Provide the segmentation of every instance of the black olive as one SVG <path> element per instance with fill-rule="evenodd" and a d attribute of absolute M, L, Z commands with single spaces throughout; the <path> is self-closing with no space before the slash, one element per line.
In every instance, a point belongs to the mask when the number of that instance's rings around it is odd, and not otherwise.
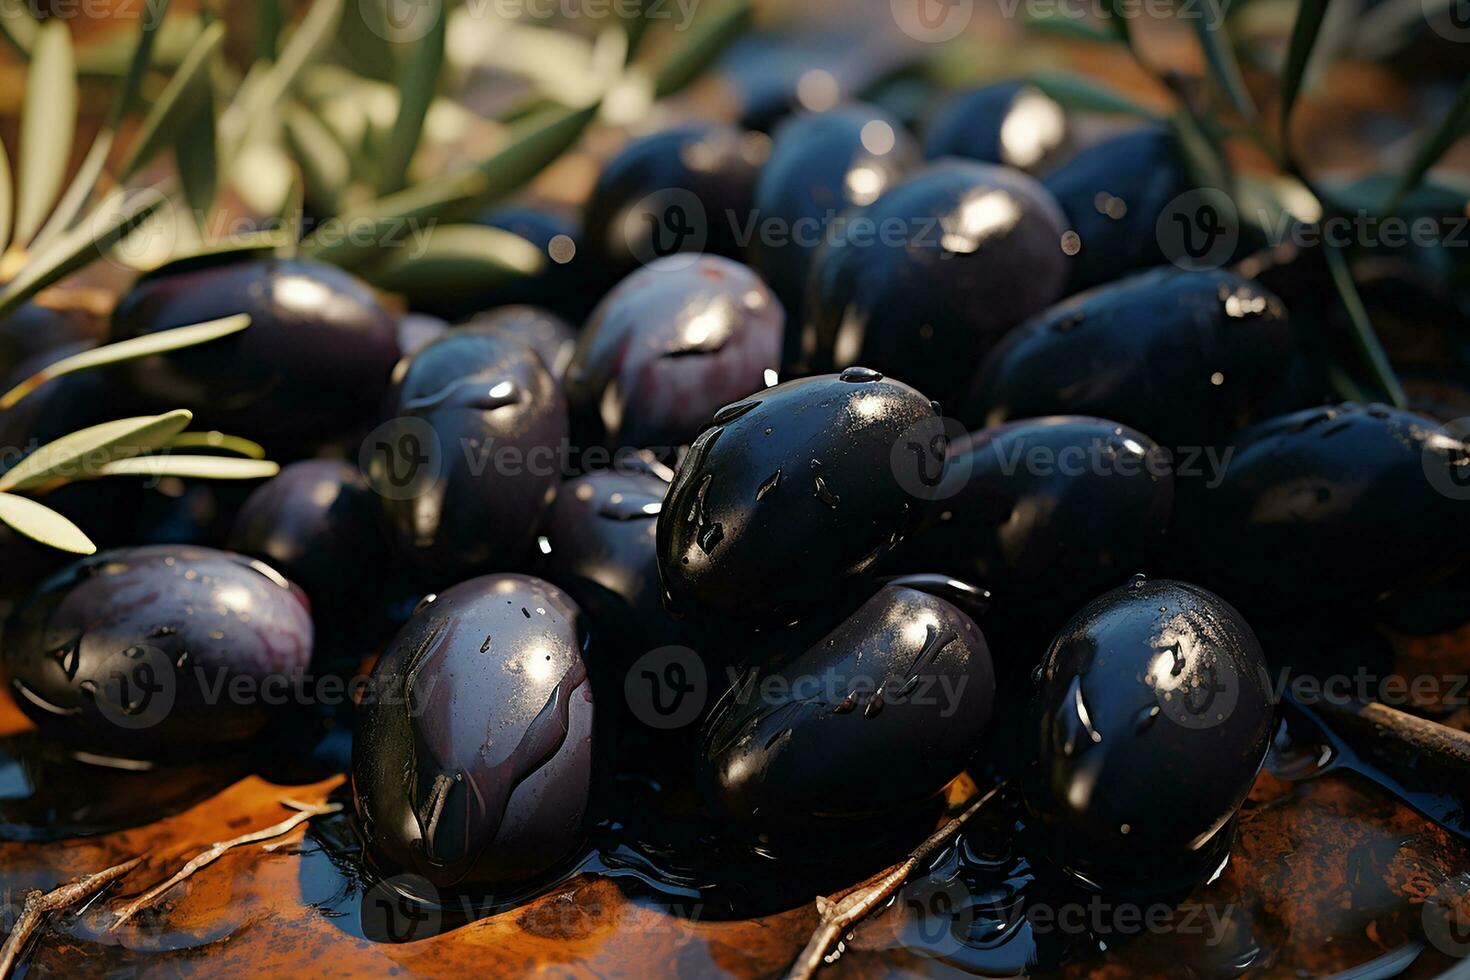
<path fill-rule="evenodd" d="M 924 153 L 927 158 L 957 157 L 1011 166 L 1033 173 L 1044 171 L 1057 162 L 1071 145 L 1067 115 L 1060 105 L 1040 90 L 1023 82 L 1010 81 L 989 84 L 957 94 L 943 105 L 924 132 Z"/>
<path fill-rule="evenodd" d="M 761 172 L 754 191 L 759 230 L 750 245 L 751 262 L 780 299 L 794 323 L 800 323 L 802 305 L 812 259 L 841 213 L 851 206 L 870 204 L 916 162 L 918 154 L 912 139 L 892 116 L 871 106 L 851 105 L 825 112 L 791 117 L 776 130 L 769 160 Z M 783 365 L 794 365 L 799 346 L 799 332 L 793 329 L 787 333 Z"/>
<path fill-rule="evenodd" d="M 580 446 L 599 442 L 610 448 L 655 448 L 671 458 L 673 449 L 689 443 L 719 406 L 757 391 L 775 379 L 785 318 L 780 304 L 756 275 L 741 264 L 716 256 L 670 256 L 653 262 L 624 279 L 599 305 L 585 327 L 566 373 L 565 388 Z"/>
<path fill-rule="evenodd" d="M 1190 485 L 1175 522 L 1180 544 L 1194 575 L 1247 611 L 1295 611 L 1305 604 L 1367 602 L 1464 565 L 1466 482 L 1470 460 L 1463 429 L 1445 428 L 1430 418 L 1377 405 L 1346 404 L 1333 408 L 1311 409 L 1269 420 L 1241 434 L 1217 487 Z"/>
<path fill-rule="evenodd" d="M 15 700 L 45 734 L 97 753 L 191 754 L 261 735 L 272 720 L 272 709 L 306 672 L 313 651 L 313 630 L 308 603 L 302 592 L 265 563 L 228 552 L 192 546 L 154 546 L 106 551 L 78 561 L 43 583 L 17 607 L 4 627 L 3 654 Z"/>
<path fill-rule="evenodd" d="M 1057 304 L 1011 332 L 988 356 L 973 384 L 965 422 L 978 426 L 1049 414 L 1081 414 L 1109 418 L 1141 430 L 1171 449 L 1215 446 L 1239 428 L 1263 417 L 1282 387 L 1294 347 L 1294 333 L 1286 311 L 1277 298 L 1252 281 L 1224 271 L 1192 272 L 1169 269 L 1142 273 Z"/>
<path fill-rule="evenodd" d="M 1027 797 L 1065 863 L 1092 883 L 1117 890 L 1159 889 L 1202 880 L 1219 864 L 1234 832 L 1229 823 L 1245 798 L 1264 759 L 1273 723 L 1272 695 L 1261 648 L 1249 626 L 1228 603 L 1201 588 L 1177 581 L 1144 581 L 1140 575 L 1132 584 L 1101 596 L 1082 609 L 1055 638 L 1039 671 L 1038 768 Z"/>
<path fill-rule="evenodd" d="M 1067 293 L 1077 292 L 1111 280 L 1129 272 L 1169 262 L 1161 247 L 1157 223 L 1169 203 L 1192 188 L 1175 135 L 1163 125 L 1145 125 L 1084 149 L 1043 179 L 1067 217 L 1067 228 L 1078 236 L 1078 250 L 1068 261 Z"/>
<path fill-rule="evenodd" d="M 673 609 L 681 613 L 706 613 L 760 623 L 784 623 L 830 597 L 876 566 L 909 529 L 918 503 L 900 481 L 893 462 L 895 445 L 914 427 L 938 423 L 932 404 L 916 390 L 865 368 L 851 368 L 838 375 L 817 376 L 784 383 L 720 410 L 680 463 L 658 522 L 658 555 L 661 578 Z"/>
<path fill-rule="evenodd" d="M 384 870 L 407 870 L 421 875 L 438 888 L 497 886 L 525 882 L 555 865 L 579 844 L 591 780 L 593 701 L 586 674 L 586 632 L 579 609 L 565 594 L 539 579 L 520 575 L 492 575 L 461 582 L 424 604 L 383 652 L 359 709 L 358 736 L 353 749 L 352 783 L 358 817 L 371 857 Z"/>
<path fill-rule="evenodd" d="M 884 818 L 931 799 L 962 771 L 989 723 L 994 692 L 991 658 L 984 636 L 970 617 L 944 599 L 914 588 L 888 584 L 810 649 L 781 663 L 746 670 L 716 706 L 701 736 L 701 751 L 706 780 L 719 810 L 733 821 L 748 823 L 772 841 L 784 834 L 804 836 L 845 823 Z"/>
<path fill-rule="evenodd" d="M 129 363 L 125 368 L 137 393 L 162 407 L 194 409 L 199 425 L 212 425 L 272 444 L 311 445 L 332 437 L 377 409 L 399 354 L 395 321 L 365 284 L 338 268 L 306 260 L 272 260 L 162 270 L 141 279 L 119 302 L 112 320 L 113 337 L 119 340 L 246 312 L 253 318 L 247 330 L 202 346 Z"/>
<path fill-rule="evenodd" d="M 104 341 L 107 332 L 106 319 L 79 303 L 67 307 L 47 305 L 45 299 L 34 299 L 21 305 L 0 320 L 0 374 L 7 374 L 29 359 L 61 347 L 77 344 L 94 344 Z"/>
<path fill-rule="evenodd" d="M 903 379 L 943 402 L 959 391 L 986 351 L 1011 327 L 1059 298 L 1066 272 L 1060 241 L 1064 226 L 1061 211 L 1044 187 L 1018 170 L 966 161 L 948 160 L 926 166 L 893 187 L 873 204 L 850 212 L 814 263 L 806 306 L 802 351 L 817 369 L 839 369 L 858 362 Z"/>
<path fill-rule="evenodd" d="M 409 357 L 430 342 L 442 336 L 449 328 L 449 324 L 442 319 L 428 314 L 408 313 L 399 318 L 397 334 L 399 349 L 403 357 Z"/>
<path fill-rule="evenodd" d="M 1040 608 L 1069 614 L 1088 598 L 1148 566 L 1168 526 L 1175 489 L 1167 455 L 1147 436 L 1108 420 L 1073 416 L 1023 420 L 974 433 L 949 445 L 945 470 L 923 528 L 900 546 L 889 565 L 914 570 L 940 572 L 990 587 L 997 605 L 1011 612 Z"/>
<path fill-rule="evenodd" d="M 476 223 L 510 232 L 531 243 L 545 258 L 545 266 L 535 275 L 488 286 L 468 302 L 445 308 L 443 312 L 451 318 L 462 317 L 478 311 L 506 305 L 530 305 L 548 308 L 565 317 L 579 322 L 596 299 L 585 274 L 586 257 L 580 254 L 581 229 L 578 215 L 551 204 L 518 202 L 495 206 L 475 218 Z"/>
<path fill-rule="evenodd" d="M 380 496 L 392 547 L 417 570 L 427 588 L 447 584 L 476 572 L 515 567 L 526 558 L 541 514 L 553 497 L 564 467 L 558 452 L 566 445 L 568 430 L 564 397 L 540 357 L 521 341 L 495 330 L 459 328 L 423 348 L 409 361 L 397 386 L 391 420 L 362 449 L 369 457 L 369 477 Z"/>
<path fill-rule="evenodd" d="M 541 358 L 556 379 L 564 377 L 576 346 L 577 332 L 571 325 L 553 312 L 534 306 L 512 305 L 486 311 L 470 319 L 466 325 L 470 327 L 481 328 L 515 338 L 533 349 Z"/>

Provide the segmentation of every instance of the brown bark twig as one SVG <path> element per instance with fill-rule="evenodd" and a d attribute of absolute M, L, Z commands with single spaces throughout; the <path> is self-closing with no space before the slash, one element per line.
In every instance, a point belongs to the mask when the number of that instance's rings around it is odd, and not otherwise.
<path fill-rule="evenodd" d="M 64 909 L 90 898 L 129 872 L 141 862 L 141 858 L 134 859 L 95 873 L 81 876 L 46 893 L 31 889 L 25 894 L 23 908 L 0 951 L 0 980 L 9 977 L 30 937 L 50 913 Z"/>
<path fill-rule="evenodd" d="M 1006 785 L 1002 782 L 979 797 L 925 840 L 904 860 L 866 880 L 840 899 L 817 897 L 816 904 L 821 920 L 817 929 L 787 974 L 788 980 L 809 980 L 821 967 L 830 949 L 843 933 L 873 912 L 899 889 L 918 865 L 954 837 L 971 818 Z"/>

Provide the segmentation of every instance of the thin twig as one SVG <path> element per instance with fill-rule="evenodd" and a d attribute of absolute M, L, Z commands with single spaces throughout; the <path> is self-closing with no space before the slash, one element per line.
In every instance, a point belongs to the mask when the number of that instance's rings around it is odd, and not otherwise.
<path fill-rule="evenodd" d="M 191 860 L 173 876 L 129 902 L 116 912 L 116 918 L 106 931 L 115 931 L 139 911 L 154 904 L 166 892 L 202 868 L 212 863 L 232 848 L 281 836 L 313 817 L 341 810 L 341 804 L 310 805 L 292 801 L 281 801 L 301 811 L 289 818 L 266 828 L 211 845 Z"/>
<path fill-rule="evenodd" d="M 873 912 L 902 886 L 917 866 L 950 840 L 1005 784 L 997 785 L 967 806 L 963 812 L 949 821 L 923 842 L 903 861 L 865 881 L 839 900 L 821 896 L 815 901 L 821 921 L 816 931 L 788 973 L 788 980 L 809 980 L 823 964 L 829 950 L 844 932 Z"/>
<path fill-rule="evenodd" d="M 0 980 L 9 977 L 21 952 L 32 934 L 50 913 L 67 908 L 91 897 L 113 882 L 124 876 L 141 862 L 140 857 L 95 873 L 81 876 L 46 893 L 31 889 L 25 894 L 23 909 L 0 951 Z"/>

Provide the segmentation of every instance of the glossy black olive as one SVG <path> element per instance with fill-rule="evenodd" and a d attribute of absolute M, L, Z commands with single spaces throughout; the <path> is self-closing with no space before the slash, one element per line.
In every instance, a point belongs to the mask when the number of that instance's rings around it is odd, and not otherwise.
<path fill-rule="evenodd" d="M 539 579 L 520 575 L 491 575 L 462 582 L 427 602 L 396 636 L 375 667 L 368 695 L 359 706 L 358 737 L 353 749 L 352 783 L 359 822 L 372 858 L 384 870 L 409 870 L 440 888 L 520 884 L 560 862 L 578 844 L 591 781 L 593 704 L 585 660 L 587 635 L 578 607 L 560 591 Z"/>
<path fill-rule="evenodd" d="M 769 151 L 769 137 L 728 126 L 692 124 L 657 131 L 633 140 L 602 168 L 585 211 L 583 239 L 591 255 L 614 281 L 637 265 L 680 251 L 701 251 L 738 259 L 744 254 L 744 235 L 749 229 L 756 176 Z"/>
<path fill-rule="evenodd" d="M 1220 862 L 1234 832 L 1230 824 L 1263 762 L 1272 728 L 1272 695 L 1261 648 L 1247 623 L 1223 599 L 1193 585 L 1169 580 L 1144 581 L 1141 577 L 1085 606 L 1056 637 L 1039 672 L 1039 766 L 1027 797 L 1065 863 L 1092 883 L 1121 890 L 1158 889 L 1204 880 Z"/>
<path fill-rule="evenodd" d="M 555 381 L 539 356 L 521 341 L 494 330 L 461 327 L 421 349 L 409 362 L 397 384 L 392 416 L 369 446 L 369 480 L 379 493 L 391 545 L 419 573 L 426 589 L 448 584 L 477 572 L 517 567 L 528 554 L 538 520 L 555 493 L 563 469 L 560 453 L 569 437 L 565 401 Z"/>
<path fill-rule="evenodd" d="M 924 133 L 924 154 L 930 159 L 953 156 L 988 163 L 1003 164 L 1034 173 L 1046 170 L 1069 148 L 1068 120 L 1062 107 L 1039 89 L 1021 82 L 1011 81 L 990 84 L 954 95 L 942 106 Z"/>
<path fill-rule="evenodd" d="M 272 721 L 272 706 L 289 697 L 295 683 L 306 671 L 313 651 L 313 631 L 308 602 L 302 592 L 265 563 L 228 552 L 191 546 L 154 546 L 101 552 L 77 562 L 43 583 L 17 607 L 4 627 L 3 654 L 15 700 L 46 735 L 100 753 L 193 754 L 261 735 Z"/>
<path fill-rule="evenodd" d="M 1062 249 L 1063 215 L 1043 186 L 1019 171 L 967 161 L 949 160 L 924 167 L 888 191 L 872 205 L 852 211 L 814 263 L 806 307 L 803 352 L 818 369 L 840 369 L 858 362 L 905 380 L 943 402 L 962 389 L 968 374 L 1006 330 L 1059 298 L 1066 272 Z"/>
<path fill-rule="evenodd" d="M 581 230 L 579 216 L 553 204 L 514 202 L 490 208 L 475 219 L 477 223 L 510 232 L 532 243 L 546 257 L 546 264 L 539 274 L 485 289 L 469 303 L 446 311 L 450 316 L 465 316 L 478 311 L 506 305 L 530 305 L 548 308 L 567 318 L 580 321 L 595 300 L 584 272 L 586 257 L 580 253 Z"/>
<path fill-rule="evenodd" d="M 467 326 L 498 332 L 521 341 L 536 352 L 557 379 L 564 378 L 576 346 L 577 332 L 571 325 L 554 313 L 538 307 L 517 305 L 501 307 L 481 313 L 467 322 Z"/>
<path fill-rule="evenodd" d="M 947 461 L 924 527 L 898 547 L 890 566 L 942 573 L 989 587 L 996 607 L 1011 612 L 1041 608 L 1069 614 L 1090 597 L 1149 566 L 1168 526 L 1174 491 L 1168 456 L 1148 436 L 1108 420 L 1073 416 L 1023 420 L 974 433 L 949 445 Z"/>
<path fill-rule="evenodd" d="M 770 841 L 788 832 L 800 836 L 845 823 L 885 818 L 931 799 L 965 768 L 990 720 L 995 685 L 990 652 L 980 629 L 964 611 L 925 591 L 889 584 L 807 651 L 778 664 L 747 669 L 715 708 L 700 738 L 705 778 L 718 809 L 729 819 L 752 825 Z"/>
<path fill-rule="evenodd" d="M 1244 425 L 1263 417 L 1284 381 L 1296 338 L 1286 311 L 1277 298 L 1253 282 L 1223 271 L 1196 272 L 1168 269 L 1140 274 L 1060 303 L 1015 329 L 990 353 L 975 380 L 964 421 L 977 426 L 1051 414 L 1082 414 L 1108 418 L 1142 430 L 1169 448 L 1213 446 Z"/>
<path fill-rule="evenodd" d="M 825 112 L 791 117 L 777 129 L 769 158 L 757 181 L 754 199 L 759 225 L 750 247 L 751 262 L 781 300 L 794 324 L 799 321 L 812 259 L 841 213 L 851 206 L 870 204 L 916 162 L 918 154 L 912 139 L 892 116 L 871 106 L 851 105 Z M 800 333 L 789 330 L 782 362 L 788 365 L 795 363 Z"/>
<path fill-rule="evenodd" d="M 1369 601 L 1462 565 L 1467 542 L 1465 473 L 1470 471 L 1470 452 L 1461 429 L 1442 428 L 1436 420 L 1382 406 L 1347 405 L 1310 409 L 1270 420 L 1241 433 L 1218 487 L 1190 486 L 1175 524 L 1194 576 L 1251 614 L 1264 610 L 1294 611 L 1309 603 Z"/>
<path fill-rule="evenodd" d="M 94 344 L 104 341 L 107 333 L 107 319 L 88 308 L 79 297 L 71 306 L 48 305 L 48 293 L 23 304 L 0 321 L 0 373 L 8 373 L 27 360 L 60 347 L 81 343 Z M 57 295 L 57 303 L 67 300 L 66 293 Z"/>
<path fill-rule="evenodd" d="M 310 261 L 273 259 L 164 270 L 142 278 L 118 304 L 112 322 L 114 339 L 124 339 L 241 313 L 250 313 L 253 322 L 245 331 L 200 347 L 129 363 L 126 370 L 138 394 L 163 407 L 194 409 L 200 425 L 211 425 L 273 444 L 310 444 L 325 440 L 371 414 L 383 396 L 398 355 L 396 323 L 365 284 L 335 267 Z"/>
<path fill-rule="evenodd" d="M 783 308 L 759 278 L 743 265 L 719 256 L 666 256 L 631 274 L 603 299 L 586 325 L 566 373 L 565 389 L 580 445 L 601 442 L 609 448 L 634 447 L 667 450 L 689 443 L 720 406 L 760 390 L 774 378 L 779 361 L 784 320 Z"/>
<path fill-rule="evenodd" d="M 679 613 L 705 613 L 759 623 L 787 623 L 873 569 L 908 531 L 919 505 L 902 484 L 893 464 L 894 446 L 916 426 L 937 424 L 933 405 L 915 389 L 864 368 L 783 383 L 720 410 L 680 463 L 657 525 L 660 576 L 672 608 Z"/>
<path fill-rule="evenodd" d="M 1067 229 L 1077 234 L 1079 250 L 1068 259 L 1067 293 L 1072 293 L 1104 283 L 1128 272 L 1169 262 L 1160 244 L 1157 222 L 1169 203 L 1192 188 L 1175 135 L 1163 125 L 1146 125 L 1083 149 L 1043 180 L 1067 216 Z"/>

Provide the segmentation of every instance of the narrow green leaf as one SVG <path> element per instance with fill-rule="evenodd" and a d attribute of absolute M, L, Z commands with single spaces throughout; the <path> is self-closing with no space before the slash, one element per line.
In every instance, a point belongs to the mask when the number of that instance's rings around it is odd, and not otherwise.
<path fill-rule="evenodd" d="M 116 136 L 112 130 L 102 130 L 95 139 L 78 172 L 48 219 L 34 238 L 29 249 L 34 252 L 44 251 L 64 231 L 70 226 L 92 192 L 102 172 Z"/>
<path fill-rule="evenodd" d="M 398 0 L 358 0 L 343 11 L 332 52 L 346 66 L 362 76 L 384 82 L 392 81 L 395 71 L 395 60 L 390 39 L 394 33 L 389 23 L 387 4 Z"/>
<path fill-rule="evenodd" d="M 71 36 L 67 25 L 59 19 L 45 22 L 38 33 L 27 78 L 19 148 L 19 175 L 15 229 L 16 241 L 23 245 L 29 243 L 55 202 L 68 168 L 77 116 L 78 93 Z"/>
<path fill-rule="evenodd" d="M 696 23 L 679 46 L 657 70 L 654 77 L 654 98 L 663 98 L 682 89 L 697 78 L 724 50 L 732 42 L 747 30 L 753 18 L 753 7 L 749 0 L 735 0 L 719 9 L 703 23 Z"/>
<path fill-rule="evenodd" d="M 1242 118 L 1254 123 L 1258 117 L 1258 112 L 1243 79 L 1225 28 L 1219 0 L 1200 0 L 1199 8 L 1190 20 L 1214 78 Z"/>
<path fill-rule="evenodd" d="M 1367 311 L 1359 295 L 1346 258 L 1341 249 L 1326 241 L 1324 248 L 1335 290 L 1349 320 L 1354 346 L 1372 378 L 1392 405 L 1403 409 L 1407 404 L 1406 394 L 1373 328 Z"/>
<path fill-rule="evenodd" d="M 504 230 L 477 225 L 440 225 L 432 229 L 420 249 L 405 247 L 389 252 L 382 261 L 357 270 L 361 276 L 381 289 L 407 296 L 411 301 L 432 298 L 439 301 L 467 300 L 510 282 L 536 274 L 546 266 L 547 258 L 539 248 L 525 239 Z"/>
<path fill-rule="evenodd" d="M 185 199 L 201 231 L 217 197 L 219 168 L 218 157 L 216 119 L 213 98 L 209 97 L 182 130 L 174 146 L 175 164 Z"/>
<path fill-rule="evenodd" d="M 1103 0 L 1103 9 L 1107 15 L 1105 19 L 1108 28 L 1117 39 L 1132 49 L 1131 27 L 1125 13 L 1122 9 L 1119 0 Z"/>
<path fill-rule="evenodd" d="M 177 255 L 146 271 L 136 280 L 135 284 L 158 277 L 183 272 L 220 266 L 261 257 L 267 253 L 276 253 L 286 244 L 285 235 L 280 229 L 269 229 L 233 236 L 224 244 L 208 244 L 191 253 Z"/>
<path fill-rule="evenodd" d="M 280 59 L 251 79 L 248 88 L 243 82 L 235 100 L 220 119 L 220 132 L 226 164 L 232 161 L 244 145 L 252 127 L 258 120 L 273 112 L 295 83 L 303 68 L 316 59 L 330 43 L 342 18 L 345 0 L 316 0 L 282 49 Z"/>
<path fill-rule="evenodd" d="M 153 52 L 159 29 L 164 22 L 169 8 L 170 0 L 144 3 L 144 17 L 137 42 L 134 48 L 127 72 L 117 90 L 105 125 L 106 129 L 115 131 L 135 98 L 143 78 L 151 66 Z"/>
<path fill-rule="evenodd" d="M 1228 194 L 1233 183 L 1229 162 L 1222 149 L 1201 126 L 1198 120 L 1185 108 L 1181 106 L 1170 118 L 1169 122 L 1178 140 L 1186 170 L 1196 188 L 1212 188 Z"/>
<path fill-rule="evenodd" d="M 32 14 L 26 0 L 0 0 L 0 34 L 22 58 L 29 59 L 36 42 L 40 27 L 39 23 Z"/>
<path fill-rule="evenodd" d="M 29 488 L 57 481 L 67 482 L 88 477 L 108 463 L 140 454 L 160 446 L 185 429 L 193 415 L 188 410 L 176 410 L 162 415 L 126 418 L 89 427 L 67 435 L 36 449 L 0 476 L 0 492 Z"/>
<path fill-rule="evenodd" d="M 298 104 L 291 103 L 283 115 L 284 135 L 291 152 L 301 171 L 306 199 L 317 213 L 332 214 L 339 210 L 341 197 L 349 182 L 352 168 L 351 160 L 333 135 L 315 115 Z"/>
<path fill-rule="evenodd" d="M 9 243 L 12 226 L 13 210 L 12 181 L 8 155 L 3 140 L 0 140 L 0 254 L 3 254 Z"/>
<path fill-rule="evenodd" d="M 1297 15 L 1292 29 L 1286 62 L 1280 82 L 1281 92 L 1281 137 L 1283 146 L 1290 154 L 1290 117 L 1318 35 L 1328 8 L 1329 0 L 1301 0 Z"/>
<path fill-rule="evenodd" d="M 278 0 L 256 0 L 256 21 L 254 25 L 256 45 L 258 57 L 267 61 L 275 61 L 278 56 L 277 42 L 282 26 L 281 12 Z"/>
<path fill-rule="evenodd" d="M 167 201 L 156 190 L 132 194 L 119 190 L 97 206 L 89 218 L 60 236 L 42 253 L 33 257 L 0 292 L 0 320 L 42 289 L 96 260 L 145 221 Z"/>
<path fill-rule="evenodd" d="M 39 386 L 52 379 L 80 371 L 119 363 L 204 344 L 244 330 L 250 323 L 250 316 L 244 313 L 212 321 L 160 331 L 91 349 L 57 361 L 31 376 L 0 398 L 0 410 L 8 409 Z"/>
<path fill-rule="evenodd" d="M 1397 212 L 1404 199 L 1423 179 L 1428 172 L 1458 139 L 1470 131 L 1470 78 L 1462 86 L 1450 110 L 1437 128 L 1425 137 L 1418 147 L 1409 166 L 1401 178 L 1386 212 L 1393 214 Z"/>
<path fill-rule="evenodd" d="M 33 500 L 12 494 L 0 493 L 0 520 L 20 534 L 53 548 L 82 555 L 89 555 L 96 552 L 96 546 L 82 530 L 61 514 Z"/>
<path fill-rule="evenodd" d="M 1159 114 L 1089 77 L 1058 70 L 1032 72 L 1025 76 L 1027 81 L 1063 106 L 1088 111 L 1123 114 L 1156 121 L 1162 118 Z"/>
<path fill-rule="evenodd" d="M 210 59 L 225 38 L 224 22 L 215 21 L 207 26 L 144 120 L 120 169 L 119 182 L 127 181 L 158 152 L 171 145 L 182 131 L 210 99 L 212 91 L 209 81 Z"/>
<path fill-rule="evenodd" d="M 1109 17 L 1102 28 L 1093 23 L 1070 16 L 1055 14 L 1029 14 L 1025 15 L 1025 25 L 1028 30 L 1041 34 L 1105 44 L 1126 43 L 1126 21 L 1123 29 L 1125 34 L 1121 35 L 1114 25 L 1118 21 Z"/>
<path fill-rule="evenodd" d="M 99 476 L 132 476 L 198 478 L 203 479 L 266 479 L 278 475 L 280 467 L 276 462 L 218 456 L 201 456 L 165 454 L 156 454 L 123 459 L 103 465 L 95 473 Z"/>
<path fill-rule="evenodd" d="M 397 86 L 400 99 L 397 117 L 382 152 L 377 184 L 379 196 L 399 190 L 404 186 L 408 167 L 421 138 L 423 124 L 435 94 L 444 58 L 448 12 L 440 0 L 428 0 L 433 8 L 418 15 L 433 17 L 430 29 L 403 64 L 397 80 Z"/>
<path fill-rule="evenodd" d="M 249 459 L 264 460 L 266 453 L 264 447 L 253 441 L 242 437 L 230 435 L 216 430 L 208 431 L 186 431 L 178 434 L 166 443 L 166 448 L 208 449 Z"/>

